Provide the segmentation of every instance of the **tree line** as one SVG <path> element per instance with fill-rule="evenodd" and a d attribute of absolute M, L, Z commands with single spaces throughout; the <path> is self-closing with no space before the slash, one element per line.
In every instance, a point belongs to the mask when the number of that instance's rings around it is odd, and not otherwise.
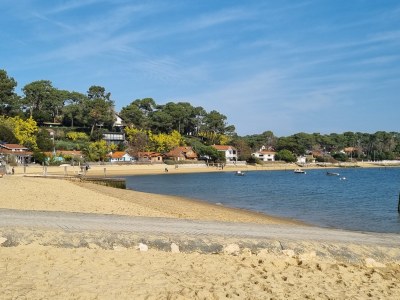
<path fill-rule="evenodd" d="M 323 160 L 327 156 L 339 160 L 349 159 L 348 154 L 344 155 L 342 150 L 347 147 L 352 149 L 349 154 L 352 159 L 374 160 L 395 159 L 400 157 L 400 133 L 379 131 L 375 133 L 345 132 L 341 134 L 299 133 L 285 137 L 277 137 L 270 131 L 241 137 L 235 133 L 235 126 L 227 123 L 227 117 L 216 110 L 208 112 L 201 106 L 194 106 L 187 102 L 169 102 L 165 104 L 157 104 L 152 98 L 134 99 L 129 105 L 122 108 L 118 115 L 125 121 L 128 146 L 140 150 L 168 151 L 172 147 L 178 145 L 191 145 L 202 155 L 218 157 L 217 153 L 209 146 L 215 144 L 230 144 L 237 148 L 241 160 L 252 160 L 251 154 L 263 147 L 279 152 L 285 150 L 296 156 L 311 153 L 320 153 Z M 39 130 L 44 125 L 57 124 L 70 129 L 63 135 L 58 136 L 59 147 L 79 149 L 88 148 L 88 143 L 101 141 L 103 131 L 114 131 L 113 125 L 115 121 L 114 102 L 110 93 L 103 87 L 95 85 L 89 87 L 86 93 L 56 89 L 49 80 L 38 80 L 25 85 L 22 89 L 23 95 L 19 96 L 15 91 L 17 83 L 5 70 L 0 70 L 0 141 L 22 141 L 28 146 L 33 146 L 43 151 L 51 148 L 52 142 L 46 130 Z M 22 132 L 15 133 L 16 128 L 29 128 L 29 135 L 38 138 L 35 142 L 32 137 L 16 138 L 16 135 L 22 136 Z M 79 138 L 72 138 L 78 131 L 84 134 Z M 93 144 L 92 148 L 98 148 L 100 144 Z M 39 126 L 36 130 L 32 120 Z"/>
<path fill-rule="evenodd" d="M 250 135 L 242 137 L 236 137 L 233 142 L 237 147 L 242 149 L 241 154 L 248 159 L 253 151 L 259 149 L 263 146 L 268 149 L 272 149 L 277 152 L 285 150 L 297 156 L 313 153 L 317 160 L 323 161 L 332 160 L 345 161 L 353 159 L 356 160 L 389 160 L 400 159 L 400 132 L 392 132 L 378 131 L 374 133 L 349 132 L 345 132 L 341 134 L 335 133 L 326 134 L 314 133 L 310 134 L 301 132 L 287 137 L 276 137 L 271 131 L 267 131 L 261 134 Z"/>
<path fill-rule="evenodd" d="M 97 127 L 111 130 L 115 120 L 114 109 L 114 102 L 111 98 L 111 93 L 106 91 L 104 87 L 94 85 L 89 88 L 86 94 L 74 91 L 68 91 L 55 88 L 50 80 L 40 80 L 29 83 L 22 88 L 23 96 L 18 96 L 15 92 L 16 82 L 13 78 L 8 76 L 5 70 L 0 70 L 0 114 L 10 116 L 31 117 L 40 125 L 51 123 L 58 123 L 64 126 L 77 127 L 90 127 L 92 136 Z M 120 115 L 128 126 L 134 126 L 141 129 L 150 130 L 155 133 L 170 133 L 175 130 L 184 135 L 203 136 L 213 142 L 218 142 L 218 135 L 230 135 L 234 133 L 236 127 L 227 124 L 227 117 L 215 110 L 208 112 L 202 107 L 195 107 L 187 102 L 169 102 L 163 105 L 158 104 L 151 98 L 135 99 L 121 110 Z"/>

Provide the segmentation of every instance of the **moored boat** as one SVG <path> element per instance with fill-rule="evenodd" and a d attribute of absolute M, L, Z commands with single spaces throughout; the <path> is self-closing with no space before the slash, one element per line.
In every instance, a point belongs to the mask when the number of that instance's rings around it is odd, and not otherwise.
<path fill-rule="evenodd" d="M 245 173 L 239 170 L 240 171 L 236 171 L 235 174 L 237 176 L 244 176 L 245 174 Z"/>
<path fill-rule="evenodd" d="M 296 169 L 295 168 L 294 173 L 299 174 L 306 174 L 306 172 L 304 170 L 300 169 Z"/>
<path fill-rule="evenodd" d="M 340 174 L 335 172 L 327 172 L 326 175 L 331 176 L 340 176 Z"/>

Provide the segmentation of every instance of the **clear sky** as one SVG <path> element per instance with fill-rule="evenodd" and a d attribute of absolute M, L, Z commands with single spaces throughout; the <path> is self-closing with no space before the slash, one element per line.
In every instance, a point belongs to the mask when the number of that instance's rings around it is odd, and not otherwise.
<path fill-rule="evenodd" d="M 110 92 L 118 110 L 139 98 L 151 97 L 158 103 L 186 101 L 210 111 L 214 109 L 226 115 L 229 123 L 235 125 L 239 135 L 254 134 L 269 130 L 279 137 L 301 132 L 340 133 L 348 131 L 373 133 L 380 130 L 399 132 L 400 118 L 400 0 L 302 0 L 296 1 L 274 0 L 186 0 L 156 0 L 152 1 L 116 0 L 0 0 L 0 67 L 18 82 L 16 91 L 19 95 L 24 85 L 36 80 L 50 80 L 56 88 L 85 93 L 91 85 L 100 85 Z"/>

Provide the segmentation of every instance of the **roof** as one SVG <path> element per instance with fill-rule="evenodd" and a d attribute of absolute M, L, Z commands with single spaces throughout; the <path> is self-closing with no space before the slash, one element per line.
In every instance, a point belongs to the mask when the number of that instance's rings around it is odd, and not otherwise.
<path fill-rule="evenodd" d="M 322 151 L 316 150 L 317 151 L 312 151 L 312 153 L 311 154 L 315 157 L 320 157 L 324 156 L 324 153 Z"/>
<path fill-rule="evenodd" d="M 194 151 L 192 147 L 188 146 L 181 146 L 173 149 L 164 155 L 168 156 L 166 157 L 180 157 L 193 158 L 197 158 L 198 156 L 196 152 Z"/>
<path fill-rule="evenodd" d="M 275 151 L 271 151 L 263 150 L 258 153 L 265 154 L 276 154 L 276 152 Z"/>
<path fill-rule="evenodd" d="M 22 145 L 16 144 L 0 144 L 0 147 L 2 147 L 9 150 L 27 150 L 28 148 Z"/>
<path fill-rule="evenodd" d="M 161 153 L 155 152 L 138 152 L 138 156 L 141 157 L 156 157 L 161 156 Z"/>
<path fill-rule="evenodd" d="M 347 147 L 343 149 L 345 150 L 343 151 L 348 152 L 359 151 L 360 149 L 356 147 Z"/>
<path fill-rule="evenodd" d="M 216 150 L 220 151 L 224 151 L 232 149 L 235 150 L 237 149 L 232 146 L 226 145 L 212 145 L 212 148 L 213 146 Z"/>
<path fill-rule="evenodd" d="M 0 148 L 0 153 L 3 154 L 20 155 L 18 156 L 25 155 L 32 155 L 33 153 L 34 152 L 22 150 L 20 151 L 15 151 L 8 149 L 4 148 Z"/>
<path fill-rule="evenodd" d="M 117 159 L 123 158 L 123 156 L 127 154 L 126 152 L 122 151 L 115 151 L 117 152 L 110 153 L 112 154 L 108 156 L 115 159 Z"/>

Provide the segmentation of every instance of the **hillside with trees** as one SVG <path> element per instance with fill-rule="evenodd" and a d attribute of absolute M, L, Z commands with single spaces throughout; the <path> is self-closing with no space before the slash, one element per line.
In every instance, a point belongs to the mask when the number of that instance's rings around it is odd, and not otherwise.
<path fill-rule="evenodd" d="M 94 85 L 89 87 L 85 93 L 57 89 L 50 80 L 38 80 L 21 87 L 22 95 L 16 94 L 17 81 L 8 75 L 5 70 L 0 70 L 0 142 L 24 145 L 33 151 L 35 161 L 42 162 L 47 152 L 57 149 L 82 151 L 88 160 L 103 161 L 107 159 L 107 153 L 118 150 L 134 152 L 153 151 L 164 153 L 175 147 L 189 145 L 201 156 L 206 156 L 214 160 L 223 159 L 211 145 L 233 145 L 238 151 L 240 160 L 255 162 L 251 154 L 263 147 L 276 151 L 278 158 L 289 161 L 298 156 L 313 153 L 319 161 L 378 160 L 392 160 L 400 158 L 400 134 L 396 132 L 388 132 L 380 131 L 373 133 L 350 132 L 325 134 L 315 133 L 298 133 L 285 137 L 277 137 L 271 131 L 245 136 L 238 136 L 235 132 L 235 126 L 228 123 L 225 115 L 215 110 L 208 112 L 201 106 L 194 106 L 188 102 L 169 102 L 159 105 L 153 98 L 136 99 L 115 113 L 115 101 L 105 87 Z M 122 132 L 125 137 L 125 144 L 107 144 L 102 140 L 103 134 L 108 132 Z M 115 125 L 117 115 L 124 121 L 124 128 Z"/>

